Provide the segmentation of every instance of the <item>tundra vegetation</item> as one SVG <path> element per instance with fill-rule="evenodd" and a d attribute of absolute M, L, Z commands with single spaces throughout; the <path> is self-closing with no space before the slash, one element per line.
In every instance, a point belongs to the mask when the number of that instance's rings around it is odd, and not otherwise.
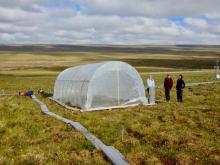
<path fill-rule="evenodd" d="M 81 112 L 72 112 L 67 110 L 48 99 L 36 94 L 45 103 L 46 103 L 51 111 L 70 119 L 81 122 L 90 131 L 108 145 L 114 146 L 126 157 L 130 164 L 218 164 L 220 161 L 220 83 L 215 84 L 186 88 L 184 92 L 184 103 L 176 103 L 175 89 L 172 90 L 172 98 L 170 103 L 163 102 L 164 98 L 163 88 L 157 89 L 157 100 L 163 101 L 154 106 L 139 106 L 122 109 L 80 113 Z M 161 47 L 160 51 L 148 51 L 142 52 L 134 51 L 128 52 L 101 50 L 103 51 L 43 51 L 39 50 L 35 51 L 0 51 L 0 92 L 14 93 L 23 92 L 30 89 L 36 91 L 40 88 L 51 91 L 53 90 L 54 81 L 59 73 L 64 69 L 72 66 L 110 60 L 119 60 L 127 62 L 134 66 L 138 70 L 144 81 L 149 75 L 153 75 L 157 85 L 163 85 L 163 80 L 167 73 L 171 73 L 175 83 L 179 73 L 183 73 L 186 83 L 194 82 L 209 81 L 213 80 L 214 72 L 212 69 L 216 59 L 220 58 L 220 48 L 216 47 L 191 47 L 187 48 L 175 47 Z M 0 164 L 109 164 L 102 152 L 98 150 L 78 132 L 61 122 L 48 116 L 42 114 L 38 106 L 29 97 L 17 96 L 11 96 L 9 97 L 0 97 Z"/>

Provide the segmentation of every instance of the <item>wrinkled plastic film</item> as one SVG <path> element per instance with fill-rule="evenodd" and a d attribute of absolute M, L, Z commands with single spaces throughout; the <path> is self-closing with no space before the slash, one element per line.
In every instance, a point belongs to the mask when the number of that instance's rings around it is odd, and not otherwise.
<path fill-rule="evenodd" d="M 145 92 L 143 82 L 139 74 L 133 67 L 126 63 L 122 62 L 113 61 L 111 62 L 107 62 L 95 64 L 84 65 L 67 69 L 60 73 L 55 83 L 54 92 L 54 98 L 66 104 L 68 103 L 72 106 L 76 106 L 85 109 L 117 106 L 124 105 L 132 103 L 146 103 Z"/>

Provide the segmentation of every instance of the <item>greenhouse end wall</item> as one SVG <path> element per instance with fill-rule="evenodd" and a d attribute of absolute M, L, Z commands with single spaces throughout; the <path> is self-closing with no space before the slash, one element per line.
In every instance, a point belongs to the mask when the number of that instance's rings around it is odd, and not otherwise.
<path fill-rule="evenodd" d="M 109 62 L 99 63 L 95 64 L 83 65 L 67 69 L 60 73 L 56 80 L 54 90 L 54 99 L 66 104 L 83 109 L 87 109 L 102 108 L 120 106 L 133 104 L 137 104 L 146 103 L 147 101 L 145 97 L 145 91 L 142 79 L 138 73 L 133 67 L 126 63 L 117 61 L 111 61 Z"/>

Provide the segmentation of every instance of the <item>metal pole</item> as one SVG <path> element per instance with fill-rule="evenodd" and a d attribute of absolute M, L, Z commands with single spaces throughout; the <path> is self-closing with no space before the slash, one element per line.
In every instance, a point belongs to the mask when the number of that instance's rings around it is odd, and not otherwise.
<path fill-rule="evenodd" d="M 118 105 L 120 105 L 120 86 L 119 73 L 119 69 L 117 65 L 117 95 L 118 101 Z"/>
<path fill-rule="evenodd" d="M 216 61 L 216 66 L 214 67 L 215 69 L 215 79 L 217 79 L 219 67 L 219 60 Z"/>

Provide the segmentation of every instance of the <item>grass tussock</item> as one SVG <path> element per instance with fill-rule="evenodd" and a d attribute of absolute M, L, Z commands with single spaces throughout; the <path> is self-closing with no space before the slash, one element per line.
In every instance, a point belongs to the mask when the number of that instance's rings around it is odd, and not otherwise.
<path fill-rule="evenodd" d="M 184 103 L 176 103 L 174 96 L 174 91 L 172 94 L 172 99 L 170 103 L 163 103 L 150 107 L 142 106 L 131 108 L 124 110 L 93 112 L 76 114 L 63 110 L 63 108 L 46 99 L 43 100 L 53 111 L 68 118 L 79 121 L 84 124 L 87 128 L 101 139 L 108 145 L 112 145 L 121 151 L 127 158 L 131 164 L 212 164 L 216 164 L 220 161 L 219 153 L 220 139 L 219 128 L 220 111 L 219 113 L 220 105 L 219 99 L 220 87 L 219 84 L 195 87 L 193 93 L 187 89 L 185 91 L 185 99 Z M 206 91 L 206 95 L 202 94 Z"/>
<path fill-rule="evenodd" d="M 178 164 L 182 165 L 189 164 L 219 164 L 220 160 L 220 94 L 220 84 L 193 87 L 192 89 L 185 89 L 184 94 L 184 103 L 177 103 L 175 97 L 175 89 L 171 94 L 171 102 L 167 103 L 161 103 L 154 106 L 140 106 L 110 111 L 75 113 L 68 111 L 46 98 L 39 96 L 42 101 L 47 104 L 50 110 L 67 118 L 75 121 L 79 121 L 106 144 L 113 146 L 125 155 L 130 164 L 136 165 L 149 164 L 163 164 L 167 165 Z M 80 134 L 67 125 L 41 113 L 39 107 L 29 97 L 0 97 L 0 164 L 93 164 L 109 164 L 104 155 Z M 155 54 L 143 53 L 131 54 L 111 52 L 106 53 L 94 52 L 53 52 L 45 53 L 1 52 L 0 57 L 0 92 L 8 92 L 12 93 L 20 91 L 23 92 L 30 89 L 36 92 L 40 87 L 49 92 L 53 91 L 54 82 L 59 71 L 67 67 L 82 64 L 110 60 L 127 60 L 137 68 L 145 82 L 147 77 L 151 74 L 153 75 L 157 85 L 161 85 L 166 74 L 164 71 L 168 72 L 172 71 L 191 70 L 202 68 L 210 68 L 217 55 L 207 57 L 206 55 L 200 56 L 196 50 L 185 56 L 172 54 L 158 54 L 157 58 Z M 207 69 L 205 72 L 192 72 L 184 73 L 184 78 L 187 83 L 213 80 L 214 72 Z M 164 99 L 164 93 L 163 89 L 157 89 L 157 99 L 163 101 Z M 179 73 L 172 73 L 173 78 L 175 83 Z M 51 64 L 51 58 L 55 60 Z M 155 71 L 159 73 L 148 73 Z M 178 50 L 173 51 L 178 54 Z"/>
<path fill-rule="evenodd" d="M 80 122 L 105 143 L 111 145 L 120 150 L 124 154 L 131 164 L 217 164 L 220 159 L 219 155 L 220 151 L 220 128 L 219 124 L 220 114 L 220 104 L 219 99 L 220 87 L 219 83 L 213 85 L 201 86 L 190 89 L 185 89 L 184 94 L 184 103 L 177 103 L 175 99 L 175 91 L 173 90 L 171 94 L 172 98 L 170 103 L 161 103 L 155 106 L 145 106 L 131 107 L 126 109 L 111 111 L 90 112 L 82 113 L 73 113 L 66 111 L 61 107 L 50 100 L 39 96 L 41 100 L 47 104 L 50 110 L 67 118 Z M 38 106 L 28 97 L 0 97 L 0 134 L 1 138 L 0 145 L 0 164 L 90 164 L 108 164 L 103 154 L 99 151 L 79 133 L 75 131 L 70 127 L 54 119 L 42 114 Z M 53 86 L 54 77 L 17 77 L 1 76 L 1 87 L 10 92 L 17 91 L 21 89 L 29 89 L 30 85 L 35 90 L 41 87 L 47 89 Z M 157 99 L 162 100 L 164 94 L 162 89 L 157 89 Z M 196 74 L 196 81 L 201 81 L 205 76 Z M 186 76 L 186 81 L 191 81 L 190 76 Z M 162 82 L 162 78 L 157 80 L 158 83 Z M 162 76 L 158 74 L 158 79 Z"/>
<path fill-rule="evenodd" d="M 32 102 L 31 98 L 19 97 L 0 97 L 0 134 L 1 138 L 0 145 L 0 164 L 69 164 L 108 164 L 101 152 L 95 149 L 93 145 L 86 140 L 81 134 L 73 130 L 71 127 L 60 122 L 55 119 L 49 117 L 42 114 L 38 106 Z"/>

